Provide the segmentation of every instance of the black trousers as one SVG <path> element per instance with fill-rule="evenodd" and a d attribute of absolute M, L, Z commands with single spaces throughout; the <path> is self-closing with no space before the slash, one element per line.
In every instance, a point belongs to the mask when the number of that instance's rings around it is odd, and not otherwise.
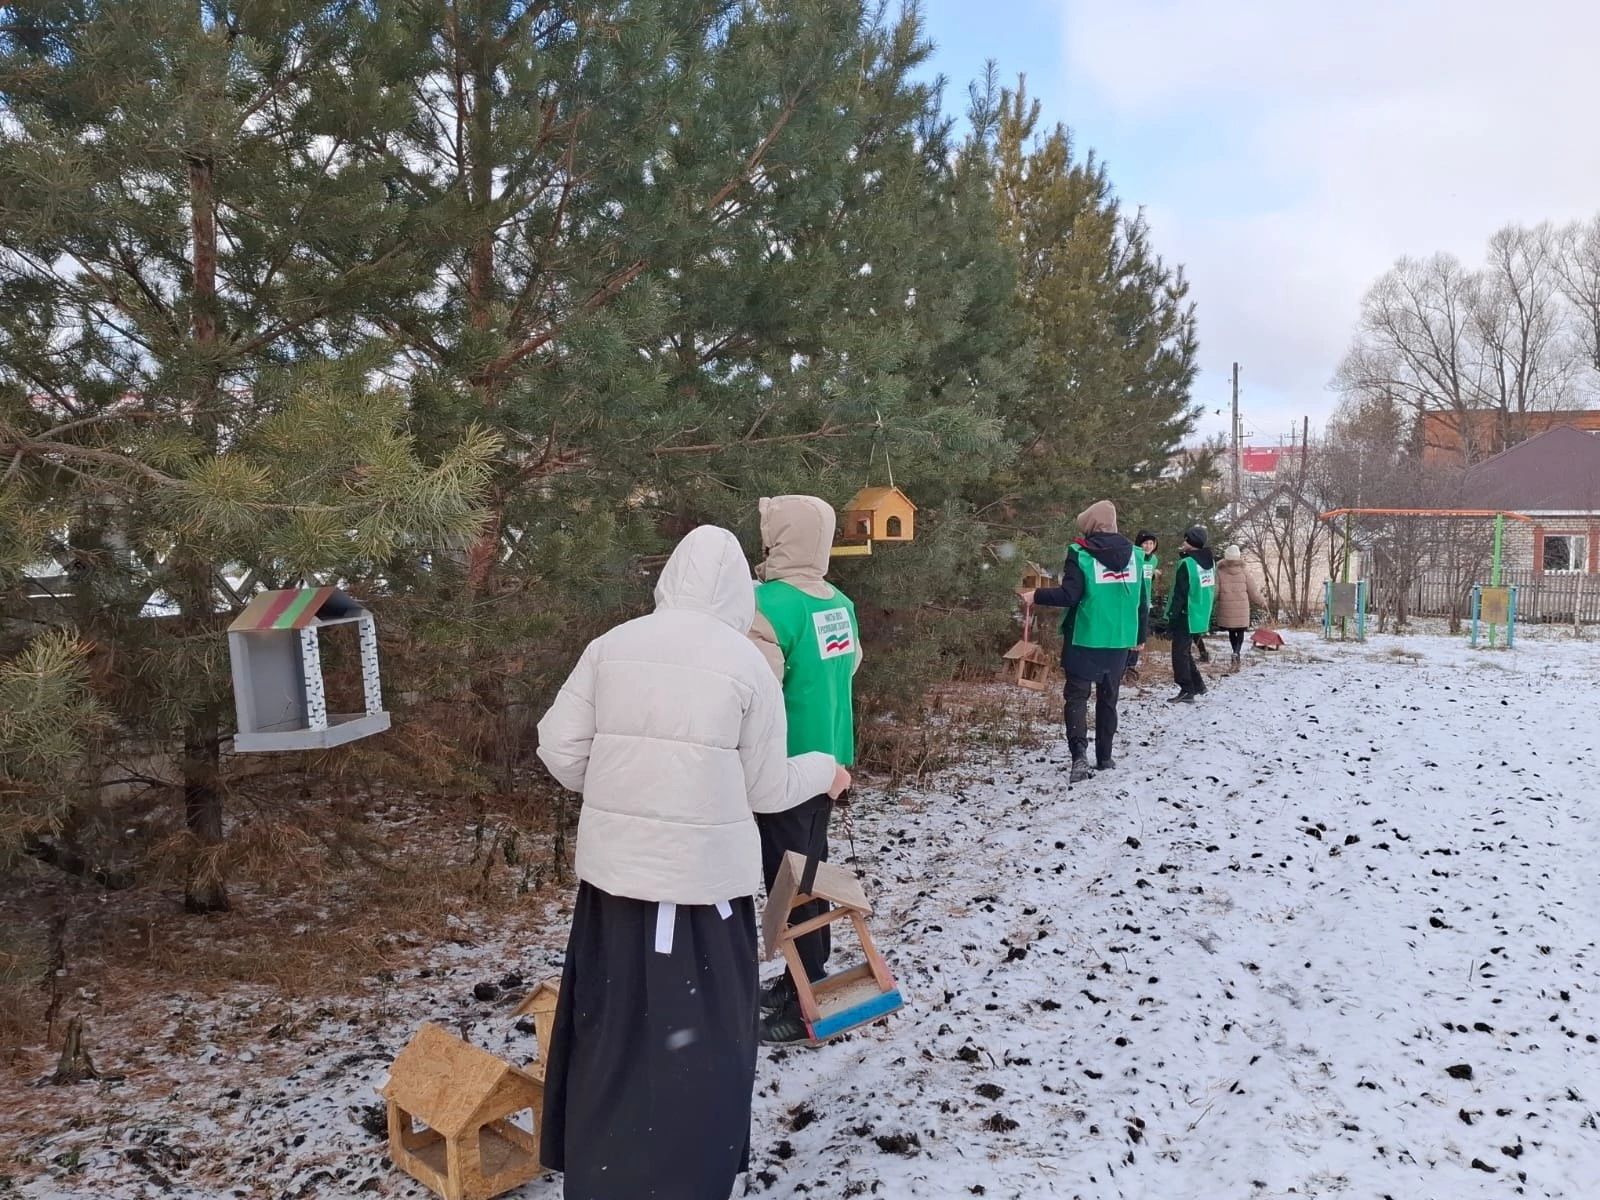
<path fill-rule="evenodd" d="M 1065 685 L 1065 720 L 1069 750 L 1073 760 L 1086 757 L 1088 742 L 1087 711 L 1091 688 L 1095 695 L 1095 745 L 1097 762 L 1104 763 L 1112 758 L 1118 722 L 1118 706 L 1123 673 L 1127 664 L 1124 658 L 1112 669 L 1108 667 L 1092 677 L 1068 676 Z"/>
<path fill-rule="evenodd" d="M 1247 629 L 1228 629 L 1227 632 L 1229 637 L 1233 655 L 1237 657 L 1241 654 L 1244 641 Z"/>
<path fill-rule="evenodd" d="M 756 820 L 760 836 L 763 877 L 769 895 L 785 853 L 792 850 L 808 856 L 814 854 L 826 862 L 828 855 L 828 823 L 834 803 L 825 793 L 782 813 L 757 813 Z M 831 950 L 831 935 L 829 927 L 825 926 L 796 940 L 796 950 L 812 982 L 826 978 L 826 966 Z M 797 924 L 823 914 L 829 908 L 824 901 L 813 901 L 794 910 L 789 923 Z"/>
<path fill-rule="evenodd" d="M 656 903 L 609 895 L 584 881 L 577 892 L 546 1074 L 544 1127 L 539 1131 L 543 1166 L 565 1172 L 565 1200 L 724 1200 L 749 1162 L 752 1098 L 757 1056 L 758 955 L 754 899 L 746 895 L 717 905 L 680 905 L 665 911 Z"/>
<path fill-rule="evenodd" d="M 1183 628 L 1177 628 L 1172 631 L 1172 669 L 1175 680 L 1181 692 L 1199 695 L 1206 693 L 1206 686 L 1193 656 L 1191 644 L 1195 637 Z"/>

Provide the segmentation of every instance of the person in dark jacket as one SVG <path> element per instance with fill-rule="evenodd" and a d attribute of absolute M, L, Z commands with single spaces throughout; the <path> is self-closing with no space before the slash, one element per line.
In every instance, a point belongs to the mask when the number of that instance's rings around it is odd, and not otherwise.
<path fill-rule="evenodd" d="M 1060 587 L 1024 592 L 1024 604 L 1064 609 L 1062 663 L 1065 675 L 1065 720 L 1072 763 L 1069 783 L 1083 782 L 1094 776 L 1086 757 L 1088 743 L 1087 710 L 1091 688 L 1096 700 L 1095 733 L 1096 765 L 1101 771 L 1114 767 L 1114 739 L 1117 728 L 1119 692 L 1128 655 L 1148 623 L 1142 552 L 1117 531 L 1115 506 L 1102 499 L 1076 518 L 1081 535 L 1068 550 Z"/>
<path fill-rule="evenodd" d="M 1136 683 L 1139 676 L 1139 665 L 1144 647 L 1150 633 L 1150 616 L 1154 608 L 1154 584 L 1159 565 L 1158 540 L 1155 534 L 1147 530 L 1140 530 L 1133 542 L 1135 547 L 1141 551 L 1143 558 L 1143 576 L 1144 594 L 1142 599 L 1144 618 L 1141 622 L 1138 644 L 1130 651 L 1124 673 L 1124 683 Z"/>
<path fill-rule="evenodd" d="M 1168 605 L 1167 616 L 1172 645 L 1172 670 L 1180 692 L 1170 702 L 1192 702 L 1207 689 L 1192 653 L 1191 642 L 1209 630 L 1216 591 L 1215 559 L 1207 544 L 1207 530 L 1197 525 L 1186 531 Z"/>

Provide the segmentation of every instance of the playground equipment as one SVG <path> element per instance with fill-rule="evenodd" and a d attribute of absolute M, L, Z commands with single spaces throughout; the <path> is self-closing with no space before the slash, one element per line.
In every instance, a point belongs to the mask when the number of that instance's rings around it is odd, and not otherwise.
<path fill-rule="evenodd" d="M 1478 584 L 1473 587 L 1470 645 L 1474 648 L 1479 648 L 1480 631 L 1486 624 L 1488 631 L 1488 648 L 1495 648 L 1497 629 L 1503 625 L 1505 630 L 1504 647 L 1510 650 L 1514 645 L 1517 598 L 1516 586 L 1503 587 Z"/>
<path fill-rule="evenodd" d="M 1353 617 L 1356 623 L 1356 641 L 1366 641 L 1367 582 L 1363 580 L 1352 582 L 1327 580 L 1324 589 L 1324 608 L 1323 631 L 1325 640 L 1332 640 L 1334 621 L 1339 621 L 1339 640 L 1348 640 L 1348 621 Z"/>
<path fill-rule="evenodd" d="M 1348 582 L 1350 570 L 1351 522 L 1353 516 L 1457 518 L 1493 520 L 1493 548 L 1490 584 L 1475 584 L 1472 593 L 1471 647 L 1480 647 L 1480 629 L 1487 627 L 1487 647 L 1496 648 L 1499 628 L 1505 627 L 1504 647 L 1509 648 L 1513 645 L 1516 614 L 1516 587 L 1503 585 L 1503 555 L 1505 523 L 1507 519 L 1523 522 L 1539 530 L 1543 526 L 1526 514 L 1507 510 L 1348 508 L 1321 513 L 1320 519 L 1327 521 L 1342 516 L 1344 520 L 1344 580 Z M 1341 637 L 1349 614 L 1332 612 L 1334 584 L 1330 581 L 1327 586 L 1324 622 L 1325 636 L 1331 637 L 1331 622 L 1336 615 L 1341 621 Z M 1362 595 L 1359 602 L 1358 637 L 1364 640 L 1366 596 Z"/>

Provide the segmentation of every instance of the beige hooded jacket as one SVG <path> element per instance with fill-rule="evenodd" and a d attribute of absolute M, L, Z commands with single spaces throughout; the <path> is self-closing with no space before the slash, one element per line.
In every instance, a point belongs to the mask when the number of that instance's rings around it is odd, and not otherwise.
<path fill-rule="evenodd" d="M 762 541 L 768 557 L 757 567 L 757 578 L 763 581 L 782 581 L 817 599 L 830 599 L 838 593 L 825 579 L 837 521 L 833 508 L 818 497 L 791 495 L 760 499 L 759 506 Z M 781 683 L 785 675 L 784 657 L 773 627 L 758 611 L 749 634 Z M 855 668 L 859 669 L 863 653 L 857 638 Z"/>

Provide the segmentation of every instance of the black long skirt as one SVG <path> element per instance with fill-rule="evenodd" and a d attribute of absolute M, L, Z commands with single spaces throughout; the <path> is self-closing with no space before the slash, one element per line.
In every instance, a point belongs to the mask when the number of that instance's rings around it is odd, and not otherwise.
<path fill-rule="evenodd" d="M 728 1200 L 737 1175 L 748 1169 L 753 1088 L 758 1040 L 758 958 L 753 897 L 744 897 L 720 906 L 670 906 L 614 896 L 583 882 L 577 893 L 547 1071 L 541 1157 L 545 1166 L 565 1172 L 565 1200 Z"/>

